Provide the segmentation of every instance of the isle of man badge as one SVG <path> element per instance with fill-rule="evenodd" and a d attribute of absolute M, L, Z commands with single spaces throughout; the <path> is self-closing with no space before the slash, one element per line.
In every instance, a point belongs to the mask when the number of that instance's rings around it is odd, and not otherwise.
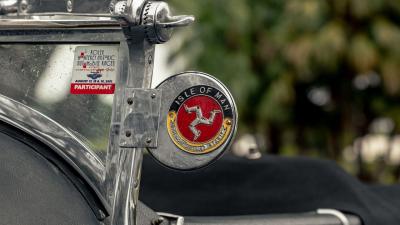
<path fill-rule="evenodd" d="M 172 169 L 188 171 L 204 167 L 217 160 L 230 146 L 236 133 L 238 117 L 235 103 L 231 94 L 225 85 L 214 77 L 208 74 L 193 71 L 189 71 L 171 76 L 166 79 L 155 88 L 159 91 L 161 98 L 161 102 L 158 121 L 159 127 L 157 134 L 157 148 L 148 148 L 151 155 L 162 164 Z"/>
<path fill-rule="evenodd" d="M 232 131 L 233 108 L 228 99 L 221 91 L 214 87 L 203 85 L 198 85 L 186 89 L 175 98 L 169 110 L 167 120 L 167 128 L 170 137 L 177 147 L 183 151 L 193 154 L 205 154 L 213 151 L 222 145 L 227 139 Z"/>

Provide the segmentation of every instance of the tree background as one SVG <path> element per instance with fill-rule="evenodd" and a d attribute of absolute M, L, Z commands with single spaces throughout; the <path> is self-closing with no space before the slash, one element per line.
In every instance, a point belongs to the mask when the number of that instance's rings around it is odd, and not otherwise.
<path fill-rule="evenodd" d="M 235 0 L 203 0 L 193 1 L 169 0 L 176 14 L 194 13 L 197 20 L 195 24 L 178 32 L 183 42 L 172 53 L 170 57 L 171 62 L 184 58 L 188 69 L 200 70 L 214 75 L 225 83 L 231 90 L 236 100 L 240 114 L 239 136 L 248 133 L 256 136 L 260 143 L 267 143 L 261 149 L 269 154 L 302 155 L 334 159 L 347 170 L 366 181 L 374 182 L 393 183 L 399 180 L 400 167 L 400 114 L 400 1 L 396 0 Z"/>

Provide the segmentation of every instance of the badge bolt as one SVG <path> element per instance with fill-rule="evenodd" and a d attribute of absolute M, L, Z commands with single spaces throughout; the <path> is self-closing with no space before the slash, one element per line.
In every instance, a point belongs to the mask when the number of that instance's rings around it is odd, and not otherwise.
<path fill-rule="evenodd" d="M 147 138 L 146 141 L 147 144 L 150 144 L 152 142 L 152 138 Z"/>
<path fill-rule="evenodd" d="M 161 217 L 154 219 L 151 223 L 151 225 L 159 225 L 163 223 L 164 222 L 164 218 L 162 217 Z"/>
<path fill-rule="evenodd" d="M 101 220 L 104 220 L 106 217 L 105 212 L 104 214 L 103 210 L 98 210 L 98 213 Z"/>
<path fill-rule="evenodd" d="M 109 6 L 109 9 L 111 13 L 115 13 L 114 12 L 115 5 L 112 1 Z"/>
<path fill-rule="evenodd" d="M 139 179 L 135 179 L 134 182 L 134 188 L 138 188 L 140 181 L 139 183 Z"/>
<path fill-rule="evenodd" d="M 72 0 L 68 0 L 67 3 L 67 10 L 68 12 L 72 12 L 73 8 L 73 4 Z"/>
<path fill-rule="evenodd" d="M 26 11 L 28 7 L 28 2 L 25 0 L 24 0 L 20 3 L 20 7 L 22 11 Z"/>
<path fill-rule="evenodd" d="M 131 97 L 127 99 L 127 103 L 130 105 L 134 104 L 133 103 L 133 97 L 132 99 Z"/>

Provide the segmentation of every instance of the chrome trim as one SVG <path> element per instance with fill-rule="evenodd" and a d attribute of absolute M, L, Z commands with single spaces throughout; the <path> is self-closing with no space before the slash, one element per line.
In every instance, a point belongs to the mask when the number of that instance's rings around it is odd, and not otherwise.
<path fill-rule="evenodd" d="M 121 132 L 121 127 L 124 120 L 122 117 L 122 111 L 127 103 L 125 99 L 125 90 L 128 88 L 150 88 L 153 71 L 153 62 L 155 46 L 148 43 L 143 36 L 138 35 L 137 39 L 129 39 L 125 42 L 121 42 L 121 49 L 128 49 L 120 59 L 122 67 L 116 84 L 117 88 L 114 97 L 113 110 L 110 133 L 109 144 L 107 155 L 105 184 L 112 211 L 110 220 L 112 224 L 130 225 L 135 223 L 137 203 L 139 194 L 140 178 L 143 154 L 144 148 L 124 148 L 119 146 L 119 136 Z"/>
<path fill-rule="evenodd" d="M 177 225 L 184 225 L 184 217 L 182 216 L 177 215 L 168 213 L 158 212 L 157 213 L 158 215 L 162 217 L 167 219 L 171 223 Z"/>
<path fill-rule="evenodd" d="M 141 24 L 142 20 L 142 11 L 144 6 L 147 1 L 148 0 L 126 0 L 126 3 L 125 14 L 120 15 L 125 18 L 131 25 L 136 26 Z"/>
<path fill-rule="evenodd" d="M 0 14 L 11 15 L 29 15 L 37 13 L 50 12 L 73 13 L 79 13 L 104 14 L 110 12 L 110 0 L 95 1 L 79 0 L 58 1 L 56 0 L 9 0 L 5 3 L 0 4 Z"/>
<path fill-rule="evenodd" d="M 21 103 L 0 94 L 0 120 L 17 128 L 36 138 L 47 145 L 59 155 L 77 171 L 84 180 L 88 183 L 107 209 L 109 208 L 105 200 L 101 189 L 103 181 L 103 177 L 105 168 L 103 163 L 94 152 L 93 152 L 71 132 L 50 118 L 43 114 Z"/>
<path fill-rule="evenodd" d="M 120 23 L 115 20 L 100 20 L 68 19 L 45 19 L 41 20 L 35 19 L 0 19 L 0 26 L 2 30 L 11 28 L 16 29 L 20 28 L 24 29 L 35 28 L 68 28 L 89 27 L 119 27 Z"/>
<path fill-rule="evenodd" d="M 105 17 L 114 18 L 118 18 L 120 17 L 107 13 L 81 13 L 63 12 L 44 12 L 42 13 L 31 13 L 27 15 L 32 16 L 59 16 L 78 17 L 82 16 L 87 17 Z M 13 16 L 9 16 L 9 17 L 13 17 Z M 17 16 L 15 16 L 15 17 L 19 17 Z"/>
<path fill-rule="evenodd" d="M 91 186 L 99 196 L 103 195 L 110 207 L 110 217 L 105 220 L 104 224 L 123 225 L 136 224 L 136 211 L 139 192 L 142 159 L 144 148 L 123 148 L 118 145 L 121 126 L 123 119 L 121 113 L 125 103 L 124 101 L 125 89 L 130 88 L 150 88 L 152 78 L 155 46 L 148 42 L 145 38 L 145 27 L 143 21 L 143 8 L 147 0 L 125 0 L 127 6 L 121 11 L 117 9 L 118 14 L 106 14 L 119 0 L 95 1 L 89 4 L 84 0 L 71 2 L 47 0 L 45 4 L 37 4 L 40 0 L 23 0 L 15 2 L 19 5 L 17 15 L 0 16 L 0 43 L 7 43 L 91 43 L 96 42 L 101 43 L 117 41 L 121 43 L 121 69 L 117 78 L 117 89 L 114 96 L 114 100 L 106 165 L 103 165 L 99 158 L 70 132 L 59 124 L 35 110 L 4 96 L 0 96 L 0 119 L 23 130 L 47 144 L 73 166 Z M 107 35 L 88 39 L 84 38 L 90 33 L 98 34 L 103 29 L 107 30 Z M 156 26 L 147 22 L 146 25 L 150 27 Z M 121 38 L 122 30 L 125 34 L 124 39 Z M 68 12 L 60 12 L 60 7 Z M 114 35 L 118 36 L 109 39 L 106 39 Z M 8 12 L 12 13 L 13 9 Z"/>
<path fill-rule="evenodd" d="M 341 212 L 337 210 L 333 209 L 318 209 L 317 212 L 317 214 L 324 215 L 331 215 L 336 217 L 342 224 L 343 225 L 350 225 L 350 222 L 348 218 Z"/>
<path fill-rule="evenodd" d="M 171 15 L 169 6 L 167 3 L 160 1 L 148 1 L 144 7 L 143 16 L 142 20 L 145 27 L 145 32 L 146 38 L 150 44 L 161 44 L 169 41 L 172 35 L 173 30 L 172 28 L 187 26 L 195 21 L 195 17 L 186 15 L 174 16 Z"/>
<path fill-rule="evenodd" d="M 85 27 L 64 29 L 60 28 L 48 29 L 3 29 L 2 30 L 0 26 L 0 42 L 3 43 L 41 43 L 45 44 L 52 43 L 68 43 L 75 44 L 77 43 L 82 44 L 86 43 L 90 44 L 97 43 L 111 43 L 118 44 L 122 41 L 125 41 L 125 38 L 121 28 L 119 27 L 102 27 L 98 28 L 90 27 Z"/>

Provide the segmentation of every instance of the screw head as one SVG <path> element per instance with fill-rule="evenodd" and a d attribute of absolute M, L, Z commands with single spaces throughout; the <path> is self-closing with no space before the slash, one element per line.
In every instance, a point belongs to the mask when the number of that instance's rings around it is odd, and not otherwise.
<path fill-rule="evenodd" d="M 126 7 L 126 1 L 119 1 L 115 3 L 116 4 L 112 3 L 110 5 L 110 12 L 118 15 L 123 15 L 125 11 Z"/>
<path fill-rule="evenodd" d="M 20 3 L 20 7 L 22 11 L 26 11 L 28 7 L 28 2 L 25 0 L 24 0 Z"/>
<path fill-rule="evenodd" d="M 73 4 L 72 0 L 68 0 L 67 3 L 67 10 L 68 12 L 72 12 L 73 8 Z"/>
<path fill-rule="evenodd" d="M 112 1 L 109 6 L 109 9 L 111 13 L 115 13 L 114 12 L 115 5 Z"/>
<path fill-rule="evenodd" d="M 104 214 L 103 210 L 98 210 L 98 214 L 99 214 L 101 220 L 104 220 L 106 217 L 105 212 Z"/>
<path fill-rule="evenodd" d="M 127 99 L 127 103 L 130 105 L 134 104 L 133 103 L 133 97 L 132 99 L 131 97 Z"/>
<path fill-rule="evenodd" d="M 140 183 L 138 179 L 135 179 L 134 182 L 134 187 L 137 188 L 138 187 Z"/>
<path fill-rule="evenodd" d="M 161 217 L 154 219 L 151 223 L 151 225 L 160 225 L 162 222 L 163 224 L 164 218 L 162 217 Z"/>

